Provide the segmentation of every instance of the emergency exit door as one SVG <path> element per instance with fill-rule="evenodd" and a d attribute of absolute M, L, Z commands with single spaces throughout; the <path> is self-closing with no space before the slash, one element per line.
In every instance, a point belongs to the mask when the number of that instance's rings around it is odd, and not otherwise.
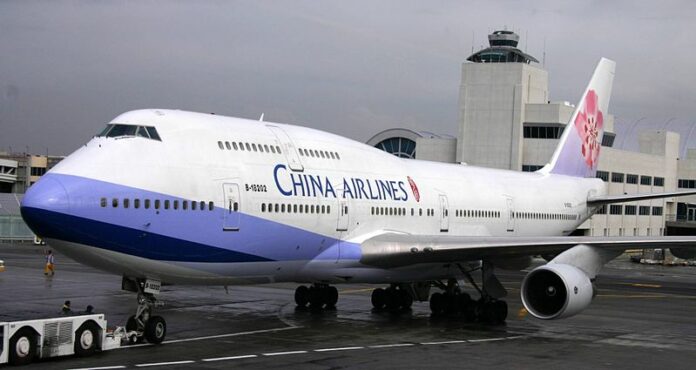
<path fill-rule="evenodd" d="M 448 200 L 446 195 L 440 193 L 439 197 L 440 211 L 440 232 L 448 232 L 449 226 L 449 217 Z"/>
<path fill-rule="evenodd" d="M 240 193 L 238 184 L 232 183 L 225 183 L 223 185 L 225 208 L 223 220 L 223 231 L 238 231 L 240 228 L 240 212 L 241 206 Z"/>

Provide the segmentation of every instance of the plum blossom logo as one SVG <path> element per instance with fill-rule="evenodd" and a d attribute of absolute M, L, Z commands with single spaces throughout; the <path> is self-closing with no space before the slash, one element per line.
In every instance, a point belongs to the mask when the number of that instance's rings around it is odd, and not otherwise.
<path fill-rule="evenodd" d="M 600 138 L 603 128 L 603 114 L 598 107 L 598 97 L 594 90 L 589 90 L 586 96 L 582 110 L 578 112 L 574 124 L 582 143 L 581 152 L 588 167 L 592 168 L 596 166 L 599 155 L 601 145 Z"/>
<path fill-rule="evenodd" d="M 411 176 L 407 176 L 407 179 L 411 188 L 412 191 L 417 202 L 419 202 L 420 198 L 420 196 L 418 188 L 415 182 L 409 177 Z"/>

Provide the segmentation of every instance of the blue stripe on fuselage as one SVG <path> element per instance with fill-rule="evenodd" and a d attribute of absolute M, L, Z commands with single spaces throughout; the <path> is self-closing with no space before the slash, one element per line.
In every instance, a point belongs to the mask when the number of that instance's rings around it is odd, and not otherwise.
<path fill-rule="evenodd" d="M 225 209 L 204 210 L 142 209 L 133 209 L 133 199 L 154 199 L 183 201 L 184 199 L 141 189 L 75 176 L 49 173 L 30 188 L 23 202 L 22 212 L 27 222 L 39 235 L 93 246 L 152 259 L 175 261 L 200 262 L 237 262 L 260 261 L 337 260 L 339 256 L 343 259 L 360 259 L 360 248 L 358 244 L 341 242 L 333 238 L 277 222 L 240 213 L 240 231 L 222 231 Z M 37 193 L 58 194 L 63 190 L 69 194 L 68 206 L 62 203 L 55 209 L 41 207 L 41 202 L 37 202 Z M 131 203 L 127 210 L 122 207 L 122 198 L 129 198 Z M 111 204 L 111 198 L 120 198 L 119 207 L 114 208 Z M 108 199 L 107 207 L 101 207 L 98 200 L 103 197 Z M 61 189 L 50 189 L 60 185 Z"/>

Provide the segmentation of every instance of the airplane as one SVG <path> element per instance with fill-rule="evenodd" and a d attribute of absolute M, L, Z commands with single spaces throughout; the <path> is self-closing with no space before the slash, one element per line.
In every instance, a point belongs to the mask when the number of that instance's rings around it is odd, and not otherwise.
<path fill-rule="evenodd" d="M 595 177 L 615 68 L 615 62 L 602 57 L 547 166 L 532 173 L 398 158 L 368 145 L 311 128 L 186 111 L 158 109 L 135 110 L 118 116 L 100 133 L 53 168 L 28 190 L 21 203 L 21 213 L 28 226 L 52 247 L 79 262 L 122 276 L 122 288 L 138 294 L 138 308 L 125 327 L 137 333 L 137 340 L 160 344 L 166 334 L 166 320 L 153 314 L 161 284 L 227 285 L 293 282 L 301 284 L 294 293 L 297 306 L 335 307 L 338 299 L 337 283 L 384 284 L 372 292 L 371 301 L 375 309 L 406 310 L 416 301 L 428 301 L 434 316 L 457 312 L 469 319 L 490 323 L 503 323 L 507 317 L 506 290 L 495 276 L 495 269 L 526 270 L 535 254 L 554 257 L 525 275 L 521 286 L 522 303 L 532 316 L 547 320 L 573 316 L 588 307 L 595 294 L 594 281 L 603 265 L 629 248 L 670 248 L 677 257 L 693 258 L 695 237 L 600 237 L 568 236 L 605 204 L 696 194 L 696 190 L 645 194 L 608 195 L 606 184 Z M 468 281 L 481 297 L 475 300 L 460 288 Z M 479 284 L 472 276 L 481 273 Z"/>

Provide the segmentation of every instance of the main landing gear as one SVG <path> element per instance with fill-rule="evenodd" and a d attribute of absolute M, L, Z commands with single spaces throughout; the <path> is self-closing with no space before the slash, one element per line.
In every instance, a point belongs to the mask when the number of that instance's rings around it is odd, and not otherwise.
<path fill-rule="evenodd" d="M 393 284 L 386 289 L 378 288 L 372 291 L 371 300 L 373 306 L 375 310 L 381 310 L 386 309 L 391 312 L 399 312 L 409 310 L 411 307 L 413 302 L 413 298 L 410 292 L 405 289 L 404 285 Z"/>
<path fill-rule="evenodd" d="M 151 314 L 155 307 L 161 307 L 162 303 L 156 300 L 155 295 L 159 293 L 160 283 L 152 280 L 138 279 L 132 280 L 124 277 L 122 284 L 123 290 L 134 291 L 138 293 L 137 298 L 138 306 L 135 314 L 129 317 L 126 324 L 126 329 L 130 343 L 142 343 L 146 341 L 154 344 L 158 344 L 162 343 L 166 335 L 166 323 L 163 317 Z"/>
<path fill-rule="evenodd" d="M 480 293 L 480 299 L 474 300 L 466 293 L 461 291 L 456 279 L 449 279 L 446 285 L 438 282 L 438 284 L 444 293 L 433 293 L 430 298 L 430 306 L 433 317 L 454 316 L 459 316 L 468 321 L 495 324 L 501 324 L 505 322 L 508 312 L 507 302 L 498 298 L 504 297 L 507 293 L 493 273 L 493 265 L 486 262 L 481 265 L 483 288 L 479 287 L 470 274 L 473 270 L 466 270 L 461 265 L 457 265 L 466 279 Z"/>
<path fill-rule="evenodd" d="M 320 284 L 318 283 L 308 287 L 303 285 L 296 288 L 295 295 L 295 301 L 298 307 L 306 307 L 309 303 L 309 307 L 313 309 L 334 309 L 338 300 L 338 289 L 327 284 Z"/>

